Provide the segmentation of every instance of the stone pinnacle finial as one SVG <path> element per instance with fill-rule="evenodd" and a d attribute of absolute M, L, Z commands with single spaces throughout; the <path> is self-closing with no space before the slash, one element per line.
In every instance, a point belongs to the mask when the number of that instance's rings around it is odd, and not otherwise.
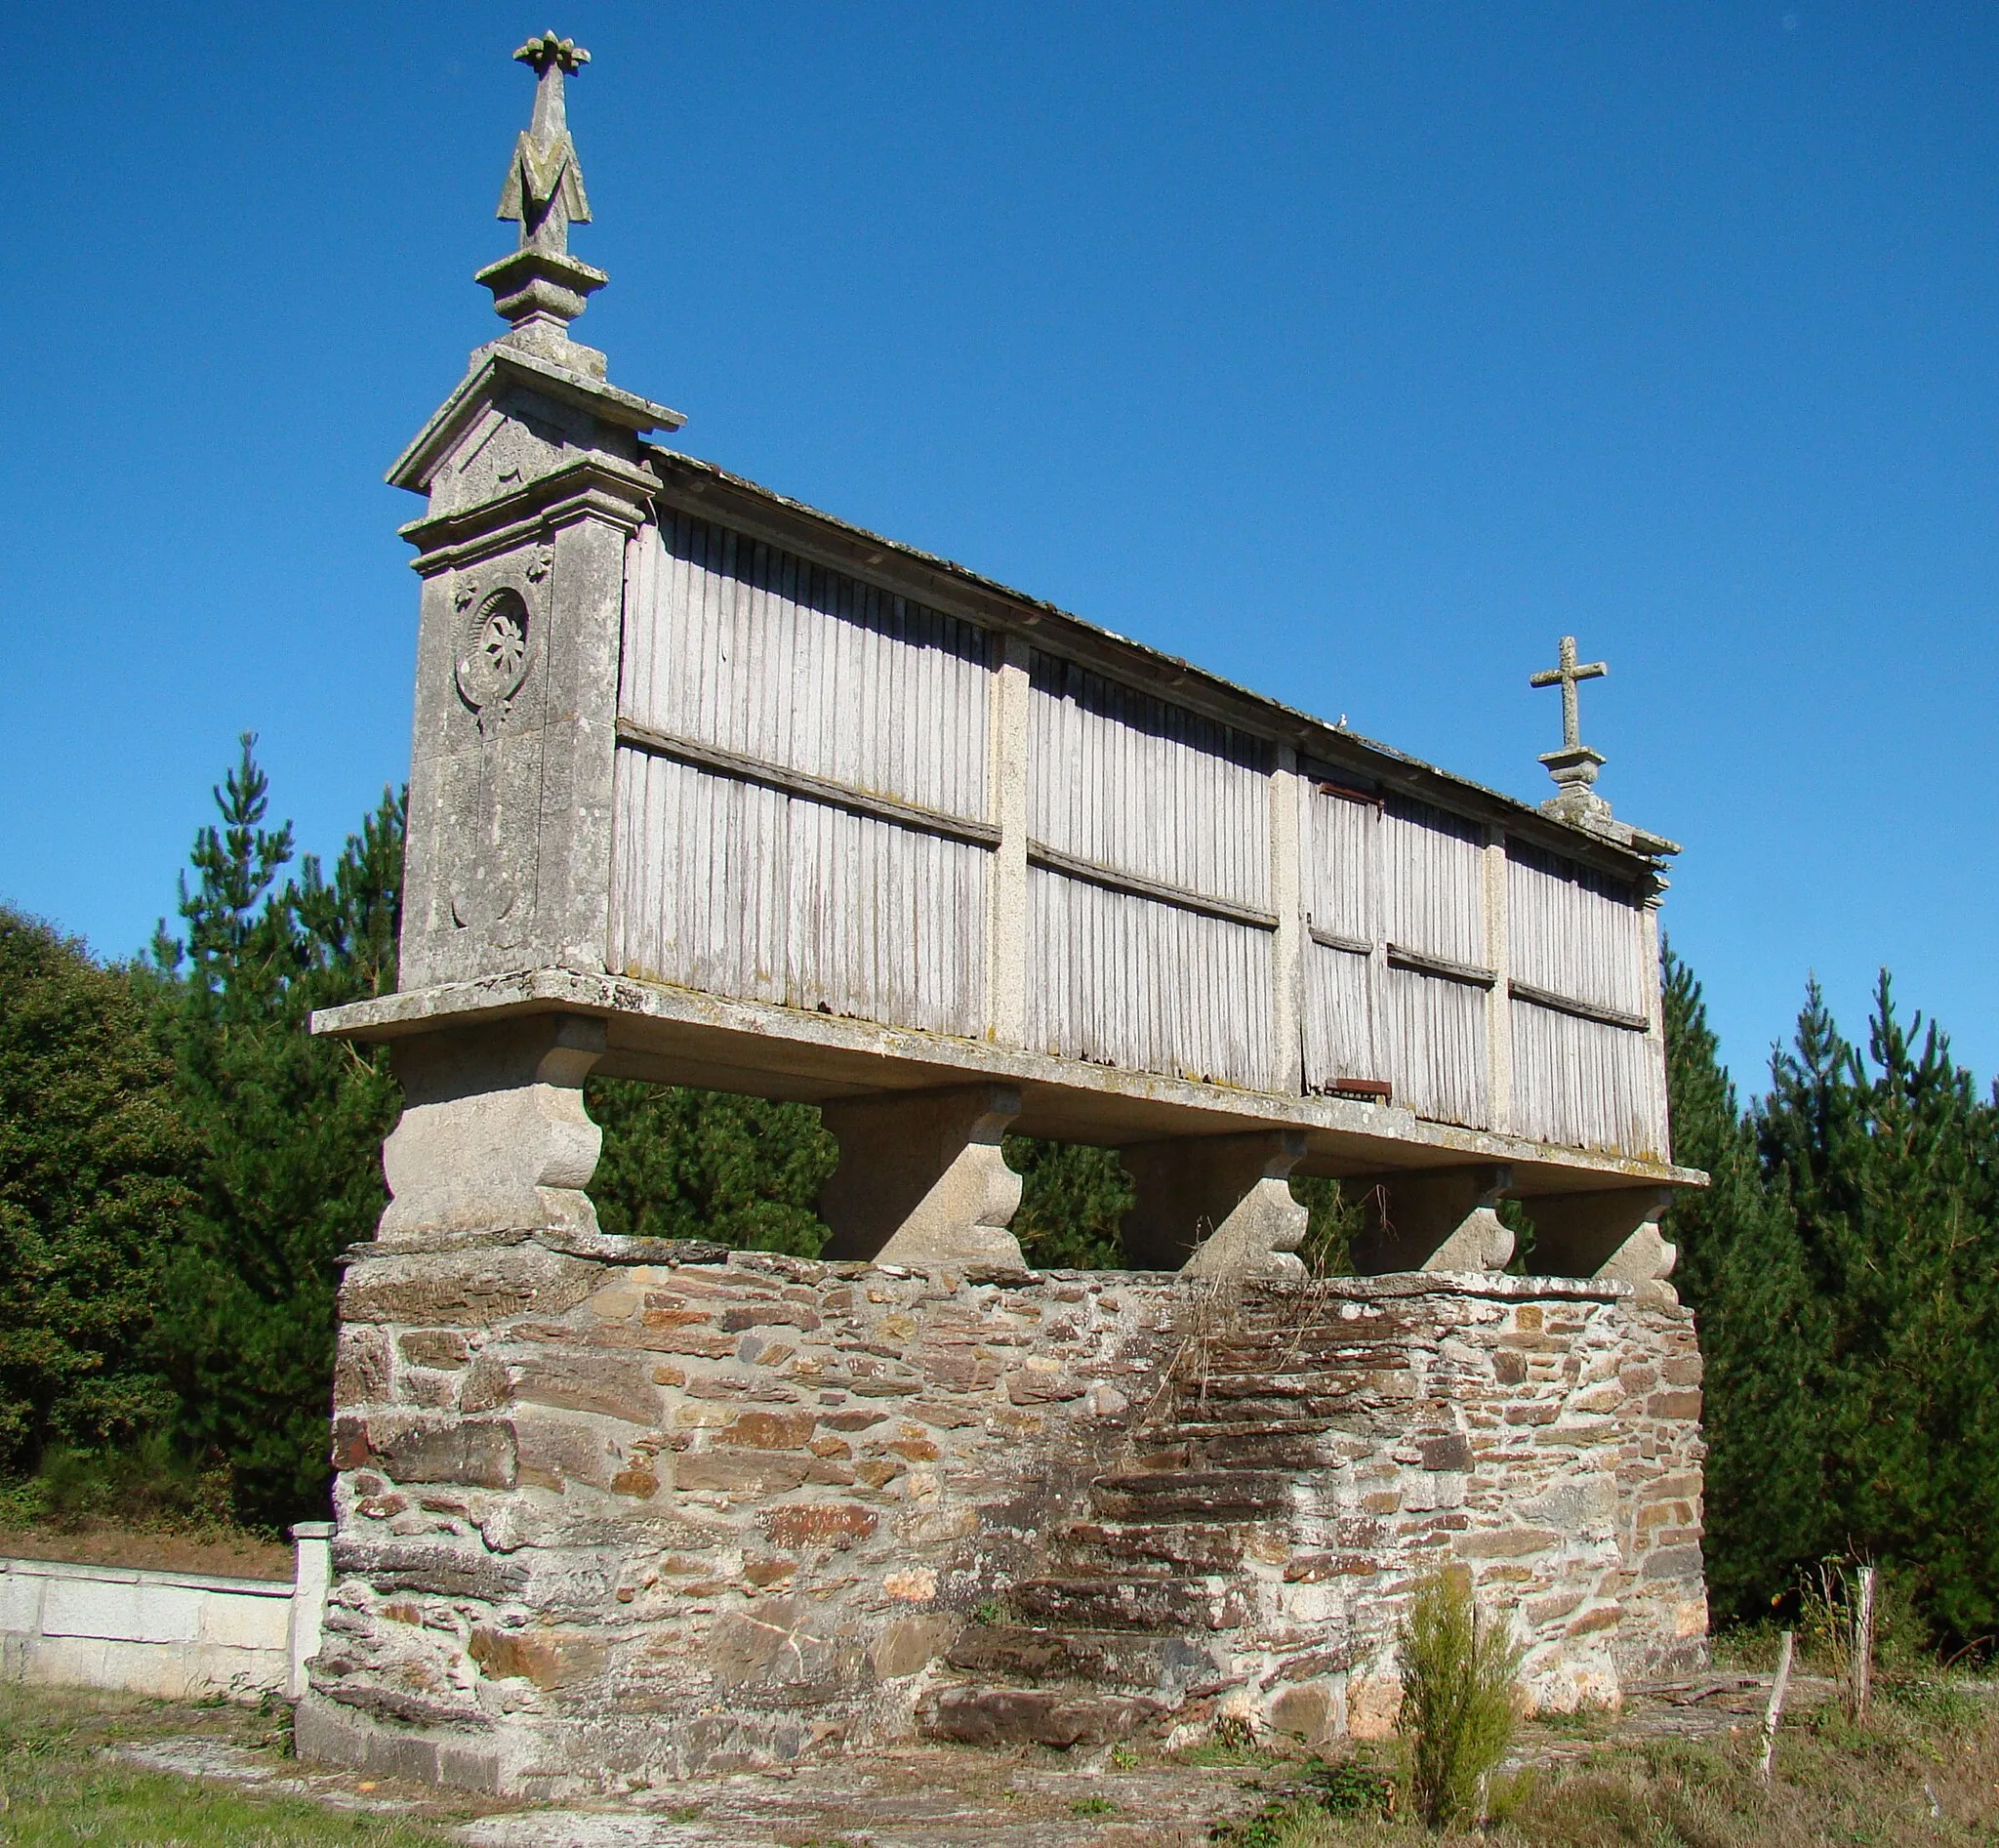
<path fill-rule="evenodd" d="M 1557 785 L 1557 795 L 1543 804 L 1544 811 L 1577 823 L 1610 817 L 1610 805 L 1591 789 L 1605 757 L 1580 742 L 1577 686 L 1581 680 L 1608 676 L 1607 663 L 1577 664 L 1575 637 L 1567 636 L 1560 637 L 1557 667 L 1532 674 L 1529 684 L 1535 688 L 1559 684 L 1562 690 L 1564 737 L 1563 748 L 1539 757 Z"/>
<path fill-rule="evenodd" d="M 520 223 L 520 247 L 566 255 L 568 224 L 591 221 L 577 153 L 566 127 L 563 77 L 589 61 L 589 52 L 550 31 L 516 49 L 513 60 L 531 64 L 539 81 L 530 127 L 519 136 L 496 216 Z"/>
<path fill-rule="evenodd" d="M 606 274 L 573 258 L 568 251 L 569 226 L 592 220 L 579 159 L 567 128 L 563 78 L 590 61 L 589 52 L 550 30 L 522 45 L 512 56 L 536 71 L 537 90 L 530 126 L 518 136 L 500 198 L 497 217 L 520 224 L 519 247 L 510 256 L 480 270 L 476 279 L 494 291 L 496 310 L 512 326 L 508 341 L 561 358 L 572 358 L 566 325 L 584 310 L 588 296 L 608 281 Z"/>

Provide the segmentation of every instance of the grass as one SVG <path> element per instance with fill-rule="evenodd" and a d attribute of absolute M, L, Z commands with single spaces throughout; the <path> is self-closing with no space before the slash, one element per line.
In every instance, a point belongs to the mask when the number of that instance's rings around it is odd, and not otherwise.
<path fill-rule="evenodd" d="M 1491 1782 L 1488 1823 L 1441 1835 L 1423 1829 L 1377 1781 L 1369 1787 L 1355 1765 L 1343 1789 L 1334 1782 L 1335 1766 L 1308 1775 L 1279 1797 L 1217 1830 L 1213 1839 L 1232 1848 L 1378 1848 L 1447 1841 L 1509 1848 L 1811 1848 L 1829 1843 L 1867 1843 L 1883 1848 L 1999 1840 L 1999 1706 L 1958 1688 L 1913 1683 L 1880 1704 L 1866 1729 L 1854 1729 L 1835 1703 L 1785 1728 L 1778 1738 L 1775 1783 L 1766 1788 L 1753 1773 L 1758 1745 L 1753 1719 L 1732 1734 L 1604 1745 L 1553 1771 L 1501 1774 Z M 1549 1732 L 1545 1738 L 1574 1743 L 1573 1733 Z"/>
<path fill-rule="evenodd" d="M 69 1696 L 50 1690 L 0 1687 L 0 1842 L 31 1848 L 91 1844 L 91 1848 L 418 1848 L 449 1839 L 436 1830 L 404 1822 L 333 1810 L 306 1800 L 256 1794 L 127 1765 L 108 1755 L 109 1748 L 170 1734 L 184 1737 L 192 1730 L 226 1743 L 276 1751 L 287 1743 L 289 1714 L 252 1709 L 201 1709 L 103 1696 Z"/>

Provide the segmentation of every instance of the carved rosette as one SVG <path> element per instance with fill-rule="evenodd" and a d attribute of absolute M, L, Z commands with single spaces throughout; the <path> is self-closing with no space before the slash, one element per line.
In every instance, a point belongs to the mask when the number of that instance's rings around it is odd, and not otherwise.
<path fill-rule="evenodd" d="M 459 692 L 472 712 L 482 737 L 492 737 L 507 718 L 528 672 L 530 614 L 524 597 L 514 589 L 503 585 L 467 608 L 471 612 L 464 624 L 455 664 L 455 678 Z"/>
<path fill-rule="evenodd" d="M 476 734 L 476 743 L 460 757 L 448 814 L 452 852 L 451 916 L 455 927 L 478 932 L 497 948 L 509 948 L 523 940 L 534 906 L 542 739 L 537 663 L 547 651 L 544 634 L 553 549 L 543 542 L 458 577 L 451 588 L 456 627 L 451 660 L 453 684 Z"/>

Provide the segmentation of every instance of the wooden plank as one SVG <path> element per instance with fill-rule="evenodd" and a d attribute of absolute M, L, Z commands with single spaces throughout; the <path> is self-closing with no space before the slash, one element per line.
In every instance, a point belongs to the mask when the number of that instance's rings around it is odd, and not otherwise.
<path fill-rule="evenodd" d="M 1392 942 L 1387 945 L 1387 961 L 1390 967 L 1407 969 L 1451 981 L 1484 988 L 1492 988 L 1497 978 L 1495 970 L 1432 955 Z"/>
<path fill-rule="evenodd" d="M 974 845 L 997 849 L 1002 835 L 998 825 L 948 814 L 669 734 L 622 718 L 616 725 L 619 743 L 813 801 Z"/>
<path fill-rule="evenodd" d="M 1030 840 L 1027 850 L 1029 864 L 1063 876 L 1183 910 L 1274 933 L 1280 925 L 1277 915 L 1146 878 L 1075 855 L 1060 851 L 1040 841 Z"/>
<path fill-rule="evenodd" d="M 1651 1024 L 1645 1015 L 1626 1012 L 1559 994 L 1514 978 L 1506 985 L 1512 998 L 1542 1007 L 1622 1030 L 1645 1033 Z"/>

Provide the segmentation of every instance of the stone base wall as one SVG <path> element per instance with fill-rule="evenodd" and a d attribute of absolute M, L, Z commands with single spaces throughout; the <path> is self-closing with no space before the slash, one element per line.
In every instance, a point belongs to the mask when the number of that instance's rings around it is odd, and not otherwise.
<path fill-rule="evenodd" d="M 1130 1734 L 1189 1738 L 1228 1714 L 1321 1745 L 1393 1724 L 1393 1624 L 1414 1575 L 1455 1561 L 1529 1645 L 1524 1677 L 1532 1700 L 1558 1708 L 1616 1701 L 1622 1681 L 1697 1662 L 1704 1648 L 1697 1350 L 1691 1313 L 1623 1283 L 1428 1274 L 1235 1287 L 1154 1274 L 903 1272 L 647 1241 L 572 1237 L 445 1250 L 364 1248 L 347 1280 L 337 1390 L 335 1583 L 297 1733 L 302 1753 L 489 1789 L 558 1797 L 909 1737 L 1067 1745 Z"/>

